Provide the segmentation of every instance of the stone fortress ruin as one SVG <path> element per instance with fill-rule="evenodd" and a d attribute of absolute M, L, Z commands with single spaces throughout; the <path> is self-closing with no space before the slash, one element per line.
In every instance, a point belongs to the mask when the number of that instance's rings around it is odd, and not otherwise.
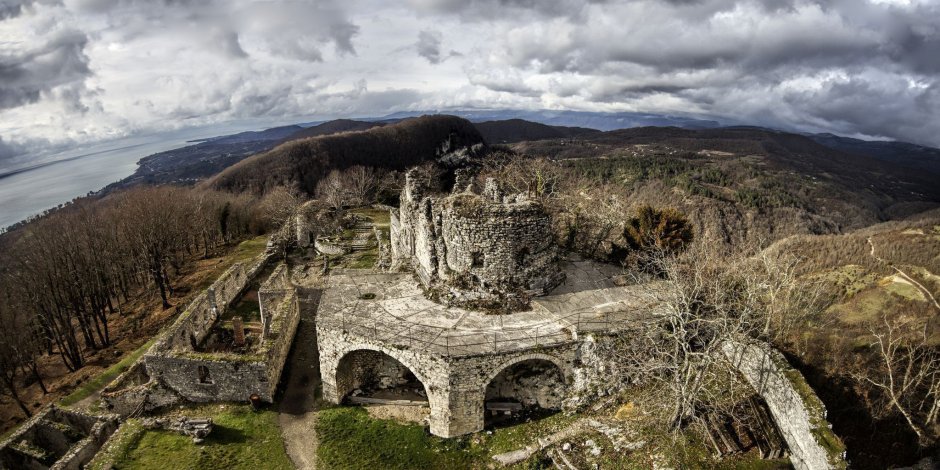
<path fill-rule="evenodd" d="M 323 396 L 327 401 L 370 403 L 358 398 L 371 392 L 375 397 L 398 398 L 407 403 L 427 399 L 429 432 L 442 437 L 454 437 L 483 430 L 495 418 L 527 408 L 576 410 L 612 392 L 608 376 L 617 366 L 610 344 L 613 337 L 628 337 L 658 312 L 647 285 L 624 285 L 620 268 L 561 254 L 555 245 L 550 217 L 539 205 L 522 195 L 506 195 L 492 179 L 477 193 L 467 175 L 458 172 L 450 190 L 428 175 L 413 169 L 407 174 L 399 208 L 391 210 L 391 272 L 352 270 L 330 272 L 315 316 Z M 784 357 L 765 345 L 728 344 L 725 353 L 765 403 L 772 436 L 786 444 L 761 450 L 770 456 L 787 450 L 796 469 L 835 468 L 843 456 L 831 454 L 817 437 L 825 421 L 825 409 Z"/>
<path fill-rule="evenodd" d="M 333 403 L 388 403 L 424 407 L 431 434 L 447 438 L 473 433 L 530 409 L 575 410 L 614 392 L 608 378 L 618 365 L 611 347 L 613 337 L 629 337 L 658 312 L 647 285 L 624 285 L 620 268 L 563 254 L 554 243 L 551 218 L 539 204 L 521 195 L 505 194 L 493 180 L 477 191 L 468 175 L 458 172 L 451 188 L 418 170 L 408 173 L 399 208 L 390 209 L 389 240 L 377 228 L 362 228 L 360 235 L 373 233 L 384 259 L 375 264 L 389 269 L 327 269 L 315 276 L 307 263 L 285 264 L 272 249 L 252 260 L 235 264 L 195 298 L 141 359 L 100 393 L 104 416 L 71 417 L 66 410 L 50 411 L 0 445 L 0 468 L 17 468 L 14 459 L 39 463 L 22 468 L 77 468 L 90 459 L 122 419 L 140 416 L 186 402 L 273 402 L 301 316 L 314 322 L 316 335 L 295 340 L 316 343 L 323 399 Z M 764 401 L 796 469 L 835 468 L 835 458 L 817 441 L 819 426 L 825 426 L 825 408 L 782 356 L 764 345 L 727 345 L 726 353 Z M 321 252 L 316 228 L 298 222 L 295 232 L 298 245 L 323 256 L 344 256 L 345 248 L 337 247 L 335 253 Z M 54 434 L 63 420 L 83 430 L 66 440 L 41 437 Z"/>

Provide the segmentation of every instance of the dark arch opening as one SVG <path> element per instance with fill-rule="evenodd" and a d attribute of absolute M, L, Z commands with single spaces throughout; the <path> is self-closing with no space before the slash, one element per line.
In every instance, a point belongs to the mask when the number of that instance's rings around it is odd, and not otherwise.
<path fill-rule="evenodd" d="M 348 353 L 339 361 L 336 372 L 336 381 L 337 393 L 342 401 L 356 403 L 358 398 L 377 400 L 405 400 L 419 402 L 427 402 L 427 390 L 425 386 L 410 369 L 384 352 L 369 350 L 356 350 Z"/>
<path fill-rule="evenodd" d="M 484 407 L 485 427 L 504 427 L 549 416 L 560 411 L 567 386 L 563 371 L 554 362 L 544 359 L 528 359 L 514 364 L 499 372 L 487 385 L 485 392 Z"/>

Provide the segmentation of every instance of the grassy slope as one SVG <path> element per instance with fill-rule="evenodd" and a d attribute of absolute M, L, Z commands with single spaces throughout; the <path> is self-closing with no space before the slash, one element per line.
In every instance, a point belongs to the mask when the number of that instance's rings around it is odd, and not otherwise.
<path fill-rule="evenodd" d="M 71 406 L 99 391 L 125 371 L 141 357 L 153 344 L 157 339 L 154 337 L 110 367 L 93 379 L 83 384 L 78 388 L 60 401 L 60 405 L 65 406 Z"/>
<path fill-rule="evenodd" d="M 443 470 L 493 468 L 492 456 L 519 449 L 536 443 L 537 439 L 566 428 L 579 417 L 559 413 L 544 419 L 453 439 L 442 439 L 429 435 L 422 426 L 370 418 L 364 409 L 353 407 L 339 407 L 320 411 L 317 428 L 319 442 L 318 455 L 323 469 L 445 469 Z M 614 451 L 609 441 L 600 433 L 589 431 L 566 440 L 574 445 L 575 449 L 566 455 L 580 468 L 591 468 L 596 464 L 601 468 L 636 469 L 649 469 L 654 462 L 676 468 L 763 469 L 789 468 L 786 461 L 763 461 L 750 454 L 733 457 L 717 462 L 711 457 L 711 449 L 704 442 L 689 436 L 679 436 L 676 442 L 669 433 L 645 433 L 642 438 L 647 443 L 638 451 Z M 583 443 L 590 439 L 599 444 L 604 450 L 600 456 L 589 456 Z M 540 468 L 538 452 L 532 458 L 511 467 L 517 469 Z"/>
<path fill-rule="evenodd" d="M 118 468 L 132 470 L 170 469 L 217 470 L 259 469 L 286 470 L 293 468 L 280 437 L 276 411 L 267 410 L 254 413 L 247 405 L 222 404 L 202 406 L 185 410 L 187 416 L 208 416 L 213 418 L 214 429 L 205 443 L 196 446 L 189 437 L 172 432 L 160 430 L 144 430 L 134 421 L 123 427 L 112 441 L 113 445 L 103 452 L 89 465 L 90 469 Z"/>
<path fill-rule="evenodd" d="M 792 357 L 825 404 L 836 434 L 845 441 L 849 459 L 860 468 L 878 468 L 912 463 L 917 443 L 904 423 L 889 416 L 881 416 L 873 397 L 863 395 L 849 373 L 860 365 L 877 359 L 870 328 L 883 329 L 883 317 L 893 320 L 901 318 L 913 319 L 927 325 L 929 331 L 934 332 L 934 341 L 940 341 L 940 315 L 920 290 L 898 276 L 894 268 L 900 269 L 925 286 L 935 297 L 940 294 L 940 284 L 934 281 L 940 269 L 940 216 L 936 211 L 904 221 L 889 222 L 844 235 L 802 236 L 781 241 L 771 248 L 771 252 L 793 253 L 801 258 L 800 271 L 832 295 L 829 307 L 820 315 L 800 327 L 791 351 Z M 874 257 L 868 239 L 876 248 Z M 879 429 L 879 433 L 871 433 L 869 429 Z"/>

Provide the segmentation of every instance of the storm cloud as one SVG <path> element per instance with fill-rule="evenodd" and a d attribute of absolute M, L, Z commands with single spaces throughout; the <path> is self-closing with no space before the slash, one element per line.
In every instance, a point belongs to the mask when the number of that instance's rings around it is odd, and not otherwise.
<path fill-rule="evenodd" d="M 722 118 L 726 121 L 875 138 L 890 138 L 940 146 L 940 9 L 938 2 L 927 0 L 414 0 L 399 2 L 369 0 L 0 0 L 0 134 L 4 139 L 0 152 L 9 159 L 15 153 L 43 151 L 33 143 L 59 148 L 145 133 L 232 121 L 289 122 L 314 117 L 380 115 L 402 110 L 450 109 L 467 107 L 649 112 Z"/>

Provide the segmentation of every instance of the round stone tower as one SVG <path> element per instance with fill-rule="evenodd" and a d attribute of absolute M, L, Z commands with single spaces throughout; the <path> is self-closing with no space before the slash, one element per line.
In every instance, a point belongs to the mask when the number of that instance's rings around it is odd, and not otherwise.
<path fill-rule="evenodd" d="M 494 180 L 488 180 L 482 194 L 477 194 L 459 177 L 452 194 L 430 194 L 428 179 L 413 171 L 408 173 L 399 211 L 392 218 L 393 256 L 399 266 L 405 264 L 413 267 L 422 283 L 445 303 L 503 311 L 519 310 L 527 305 L 529 298 L 546 294 L 565 279 L 558 265 L 558 251 L 553 239 L 551 217 L 538 202 L 527 199 L 524 195 L 504 195 Z"/>

